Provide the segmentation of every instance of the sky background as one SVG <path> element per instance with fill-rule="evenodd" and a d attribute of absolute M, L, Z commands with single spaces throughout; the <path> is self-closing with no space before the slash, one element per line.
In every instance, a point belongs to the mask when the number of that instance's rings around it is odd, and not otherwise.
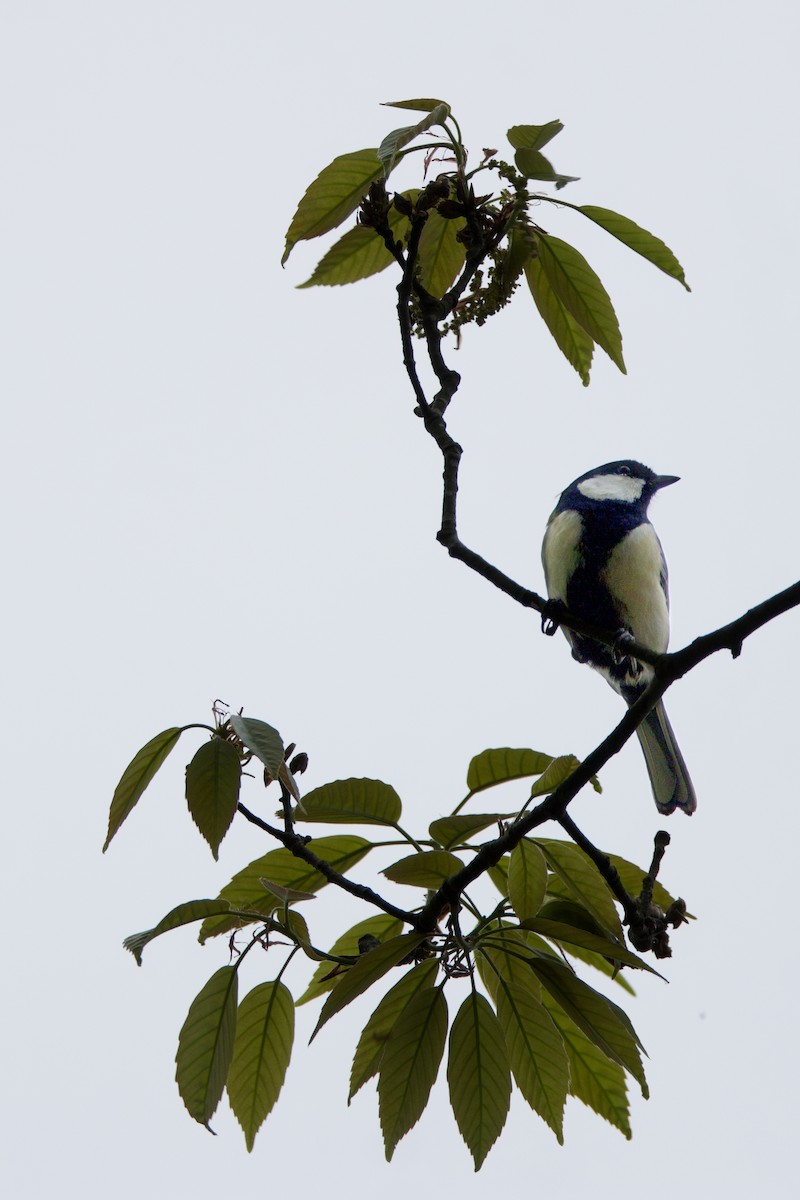
<path fill-rule="evenodd" d="M 317 1007 L 300 1009 L 295 1054 L 283 1093 L 250 1155 L 224 1100 L 210 1136 L 185 1114 L 173 1080 L 176 1037 L 193 995 L 228 955 L 220 942 L 199 949 L 189 929 L 153 944 L 140 971 L 120 943 L 185 899 L 214 894 L 238 868 L 270 847 L 237 822 L 214 862 L 185 812 L 182 769 L 199 741 L 188 734 L 104 857 L 100 853 L 113 786 L 135 750 L 165 726 L 207 720 L 215 697 L 272 723 L 311 755 L 306 787 L 353 775 L 386 779 L 401 793 L 407 824 L 419 830 L 461 800 L 469 758 L 490 745 L 586 755 L 620 717 L 619 701 L 600 679 L 572 664 L 564 639 L 543 640 L 536 620 L 444 554 L 436 543 L 441 459 L 416 419 L 402 367 L 390 273 L 352 288 L 297 290 L 328 244 L 301 245 L 281 271 L 282 239 L 303 189 L 336 154 L 373 145 L 404 119 L 378 102 L 429 94 L 451 103 L 475 159 L 513 124 L 561 119 L 567 128 L 550 147 L 557 170 L 582 177 L 565 198 L 620 210 L 662 237 L 683 261 L 692 295 L 574 214 L 546 211 L 546 227 L 582 248 L 605 282 L 620 316 L 629 375 L 624 379 L 599 351 L 588 391 L 561 358 L 526 294 L 451 356 L 464 378 L 449 423 L 464 448 L 460 523 L 464 540 L 528 586 L 541 589 L 540 536 L 558 493 L 576 476 L 606 460 L 631 456 L 683 479 L 652 507 L 671 568 L 674 647 L 729 620 L 800 576 L 797 524 L 797 8 L 791 3 L 685 2 L 437 7 L 185 2 L 1 1 L 0 382 L 5 408 L 5 800 L 2 1175 L 8 1196 L 253 1197 L 302 1189 L 393 1200 L 419 1188 L 476 1196 L 502 1188 L 566 1197 L 791 1196 L 798 1057 L 795 888 L 798 824 L 796 664 L 800 614 L 790 613 L 748 641 L 738 662 L 720 654 L 670 691 L 667 705 L 700 798 L 696 817 L 674 816 L 663 880 L 700 919 L 674 936 L 667 984 L 645 979 L 628 1007 L 649 1054 L 650 1102 L 632 1097 L 633 1142 L 570 1100 L 563 1149 L 516 1095 L 506 1130 L 477 1177 L 449 1112 L 443 1076 L 429 1110 L 386 1166 L 371 1089 L 346 1108 L 346 1081 L 355 1040 L 374 1003 L 355 1004 L 305 1049 Z M 644 864 L 660 824 L 635 743 L 603 770 L 604 795 L 582 794 L 570 811 L 593 840 Z M 355 904 L 315 905 L 313 930 L 321 942 L 365 914 Z M 248 985 L 273 976 L 272 963 L 250 955 Z"/>

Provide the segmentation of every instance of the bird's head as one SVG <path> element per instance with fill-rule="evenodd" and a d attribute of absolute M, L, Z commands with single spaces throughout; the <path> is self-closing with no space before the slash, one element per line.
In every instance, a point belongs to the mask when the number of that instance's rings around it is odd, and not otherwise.
<path fill-rule="evenodd" d="M 656 491 L 678 481 L 679 477 L 670 475 L 657 475 L 648 467 L 634 460 L 619 460 L 594 468 L 575 480 L 562 495 L 561 502 L 573 500 L 580 506 L 581 502 L 593 502 L 612 501 L 640 506 L 646 509 Z"/>

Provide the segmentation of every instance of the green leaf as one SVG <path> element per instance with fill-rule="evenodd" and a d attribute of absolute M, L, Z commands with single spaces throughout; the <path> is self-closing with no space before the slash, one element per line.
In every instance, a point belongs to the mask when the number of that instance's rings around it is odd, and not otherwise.
<path fill-rule="evenodd" d="M 233 1057 L 227 1082 L 228 1095 L 232 1110 L 244 1132 L 248 1151 L 252 1151 L 256 1133 L 276 1103 L 282 1087 L 291 1056 L 294 1034 L 294 1007 L 291 993 L 281 981 L 273 981 L 259 984 L 246 996 L 239 1007 Z"/>
<path fill-rule="evenodd" d="M 550 953 L 550 947 L 537 935 L 514 926 L 506 926 L 492 932 L 480 941 L 476 961 L 480 976 L 492 999 L 496 1002 L 501 981 L 513 982 L 524 987 L 538 998 L 542 988 L 530 965 L 530 959 L 537 953 Z"/>
<path fill-rule="evenodd" d="M 516 982 L 504 980 L 498 990 L 497 1001 L 498 1016 L 503 1029 L 512 1071 L 519 1088 L 528 1103 L 554 1131 L 560 1144 L 563 1144 L 563 1114 L 569 1083 L 568 1059 L 563 1040 L 546 1009 L 530 990 Z"/>
<path fill-rule="evenodd" d="M 530 258 L 525 267 L 526 281 L 539 313 L 565 358 L 578 374 L 584 386 L 589 386 L 590 372 L 594 348 L 594 341 L 573 317 L 557 296 L 538 258 Z"/>
<path fill-rule="evenodd" d="M 527 148 L 533 150 L 540 150 L 558 134 L 562 131 L 564 127 L 561 121 L 556 119 L 543 125 L 514 125 L 507 132 L 507 137 L 512 147 L 516 150 Z"/>
<path fill-rule="evenodd" d="M 454 1020 L 450 1034 L 447 1072 L 451 1105 L 460 1131 L 472 1155 L 477 1172 L 504 1125 L 510 1104 L 511 1084 L 508 1055 L 502 1028 L 488 1001 L 482 995 L 472 992 L 467 996 Z"/>
<path fill-rule="evenodd" d="M 220 893 L 220 899 L 229 901 L 233 908 L 246 910 L 265 915 L 272 913 L 280 903 L 274 895 L 265 891 L 261 879 L 266 878 L 280 886 L 308 892 L 317 892 L 329 882 L 322 874 L 286 849 L 281 847 L 255 860 L 235 875 Z M 331 865 L 337 872 L 344 874 L 372 849 L 372 843 L 354 835 L 337 835 L 329 837 L 314 839 L 309 845 L 317 856 Z M 199 938 L 201 944 L 210 937 L 230 932 L 248 922 L 234 916 L 207 919 L 201 928 Z"/>
<path fill-rule="evenodd" d="M 579 211 L 637 253 L 652 263 L 669 276 L 679 281 L 687 291 L 692 291 L 686 282 L 684 270 L 674 254 L 664 242 L 628 218 L 605 208 L 584 205 L 577 206 Z"/>
<path fill-rule="evenodd" d="M 296 814 L 297 820 L 313 822 L 370 824 L 395 826 L 402 816 L 401 800 L 394 788 L 380 780 L 357 778 L 350 778 L 329 783 L 312 790 L 303 798 L 302 807 Z"/>
<path fill-rule="evenodd" d="M 449 115 L 450 107 L 446 102 L 436 99 L 422 98 L 409 100 L 390 102 L 382 102 L 382 106 L 392 107 L 400 109 L 431 112 L 440 107 L 447 109 Z"/>
<path fill-rule="evenodd" d="M 379 235 L 370 227 L 359 225 L 343 235 L 322 258 L 309 279 L 298 287 L 302 288 L 313 286 L 333 286 L 349 284 L 379 273 L 396 261 Z M 396 241 L 406 239 L 410 226 L 409 219 L 392 205 L 388 214 L 388 223 Z M 402 194 L 413 203 L 419 194 L 419 189 L 411 189 Z"/>
<path fill-rule="evenodd" d="M 422 231 L 419 243 L 419 276 L 421 285 L 436 298 L 441 298 L 454 282 L 464 265 L 467 248 L 456 237 L 466 223 L 463 218 L 445 219 L 435 209 L 431 209 Z"/>
<path fill-rule="evenodd" d="M 538 236 L 539 260 L 556 295 L 575 320 L 609 356 L 622 373 L 626 373 L 622 352 L 622 339 L 613 305 L 601 281 L 583 256 L 575 248 L 558 238 L 540 232 Z"/>
<path fill-rule="evenodd" d="M 531 798 L 549 794 L 572 775 L 581 764 L 579 759 L 573 755 L 563 755 L 553 760 L 531 789 Z M 602 789 L 596 777 L 592 777 L 591 782 L 595 791 L 601 793 Z"/>
<path fill-rule="evenodd" d="M 231 907 L 227 902 L 216 899 L 203 899 L 186 902 L 174 908 L 153 928 L 124 938 L 123 946 L 133 954 L 139 966 L 141 966 L 143 949 L 151 941 L 162 934 L 189 923 L 209 917 L 229 913 Z"/>
<path fill-rule="evenodd" d="M 180 1033 L 176 1062 L 176 1079 L 181 1097 L 190 1115 L 206 1127 L 218 1104 L 224 1088 L 233 1052 L 237 1011 L 237 973 L 233 966 L 225 966 L 216 971 L 194 1000 Z"/>
<path fill-rule="evenodd" d="M 492 825 L 512 818 L 507 814 L 492 813 L 490 814 L 459 814 L 438 819 L 430 824 L 429 833 L 431 839 L 441 844 L 443 848 L 448 849 L 452 846 L 467 841 L 470 837 Z"/>
<path fill-rule="evenodd" d="M 449 115 L 450 111 L 448 104 L 440 103 L 430 110 L 416 125 L 403 127 L 391 131 L 382 141 L 377 153 L 383 167 L 383 173 L 387 180 L 396 163 L 399 152 L 415 138 L 435 125 L 441 125 Z"/>
<path fill-rule="evenodd" d="M 552 997 L 598 1049 L 611 1059 L 627 1069 L 640 1085 L 644 1099 L 649 1095 L 635 1033 L 625 1013 L 606 997 L 581 980 L 567 967 L 552 959 L 537 958 L 531 961 L 531 967 Z"/>
<path fill-rule="evenodd" d="M 523 272 L 535 252 L 535 243 L 531 231 L 520 223 L 513 225 L 508 235 L 507 245 L 498 258 L 495 270 L 495 283 L 499 288 L 504 303 L 510 299 Z"/>
<path fill-rule="evenodd" d="M 241 767 L 239 754 L 233 744 L 218 736 L 213 736 L 209 741 L 202 745 L 186 768 L 186 798 L 190 813 L 202 835 L 210 845 L 214 859 L 218 860 L 218 849 L 235 815 L 239 798 Z"/>
<path fill-rule="evenodd" d="M 508 897 L 508 872 L 510 860 L 510 855 L 504 855 L 496 865 L 492 866 L 487 869 L 487 875 L 502 896 Z"/>
<path fill-rule="evenodd" d="M 380 913 L 357 923 L 340 936 L 334 943 L 329 952 L 331 956 L 340 957 L 350 956 L 359 957 L 359 942 L 363 936 L 372 936 L 382 943 L 398 935 L 402 928 L 402 921 L 388 914 Z M 322 960 L 315 971 L 307 988 L 296 1002 L 298 1007 L 333 989 L 340 980 L 341 975 L 332 975 L 335 964 L 328 960 Z"/>
<path fill-rule="evenodd" d="M 557 173 L 548 159 L 536 149 L 524 148 L 517 151 L 515 155 L 515 163 L 518 169 L 526 178 L 535 180 L 555 183 L 557 190 L 565 187 L 568 183 L 577 181 L 579 177 L 571 177 Z"/>
<path fill-rule="evenodd" d="M 258 719 L 243 717 L 232 713 L 229 718 L 229 724 L 246 749 L 252 752 L 266 767 L 273 779 L 277 779 L 284 763 L 285 751 L 280 735 L 273 727 Z"/>
<path fill-rule="evenodd" d="M 499 748 L 486 750 L 471 759 L 467 774 L 467 786 L 471 795 L 498 784 L 542 773 L 553 760 L 552 756 L 528 749 Z"/>
<path fill-rule="evenodd" d="M 523 838 L 511 853 L 508 876 L 509 899 L 516 915 L 521 922 L 536 915 L 544 899 L 547 883 L 547 866 L 542 852 L 535 843 Z"/>
<path fill-rule="evenodd" d="M 441 850 L 432 850 L 415 853 L 400 860 L 385 869 L 382 874 L 393 882 L 413 886 L 427 888 L 439 888 L 445 880 L 449 878 L 465 867 L 463 861 L 449 851 Z"/>
<path fill-rule="evenodd" d="M 568 895 L 578 901 L 591 915 L 603 931 L 614 940 L 624 945 L 624 934 L 613 896 L 605 881 L 590 858 L 576 846 L 568 842 L 546 839 L 537 839 L 537 843 L 543 851 L 549 867 L 563 884 Z M 555 891 L 551 880 L 550 891 Z"/>
<path fill-rule="evenodd" d="M 372 184 L 384 173 L 375 148 L 368 148 L 339 156 L 325 168 L 308 188 L 299 204 L 286 235 L 286 245 L 281 264 L 286 262 L 293 248 L 299 241 L 312 239 L 337 227 L 356 209 Z"/>
<path fill-rule="evenodd" d="M 626 1080 L 624 1069 L 598 1049 L 551 998 L 545 992 L 543 1002 L 563 1038 L 569 1062 L 570 1093 L 622 1132 L 628 1140 L 632 1135 L 630 1124 Z"/>
<path fill-rule="evenodd" d="M 386 994 L 376 1008 L 363 1030 L 356 1049 L 351 1070 L 348 1104 L 360 1088 L 379 1071 L 386 1043 L 397 1021 L 412 999 L 420 989 L 433 987 L 438 969 L 438 962 L 435 958 L 423 961 L 412 968 Z"/>
<path fill-rule="evenodd" d="M 416 948 L 426 940 L 422 935 L 409 933 L 392 938 L 364 955 L 348 970 L 328 996 L 310 1040 L 313 1040 L 329 1019 L 349 1004 L 403 960 L 412 955 Z"/>
<path fill-rule="evenodd" d="M 576 929 L 590 933 L 605 939 L 606 935 L 601 927 L 590 913 L 582 906 L 570 899 L 550 895 L 539 911 L 536 919 L 544 919 L 554 922 L 561 922 Z M 620 970 L 618 962 L 612 962 L 599 953 L 578 946 L 573 942 L 567 943 L 560 941 L 559 945 L 564 952 L 602 973 L 631 995 L 636 994 L 633 988 Z M 556 877 L 551 876 L 549 884 L 550 892 L 554 887 L 564 887 Z"/>
<path fill-rule="evenodd" d="M 134 757 L 125 770 L 116 788 L 111 802 L 107 835 L 103 848 L 104 853 L 117 831 L 128 816 L 184 731 L 182 727 L 171 727 L 150 740 Z"/>
<path fill-rule="evenodd" d="M 424 987 L 416 990 L 396 1022 L 383 1050 L 378 1087 L 380 1121 L 384 1139 L 386 1159 L 390 1161 L 398 1142 L 417 1122 L 427 1104 L 429 1095 L 436 1078 L 444 1050 L 448 1019 L 446 1002 L 441 988 Z"/>
<path fill-rule="evenodd" d="M 646 971 L 663 979 L 664 977 L 646 962 L 623 945 L 614 940 L 594 934 L 574 925 L 545 918 L 540 915 L 524 921 L 524 927 L 531 930 L 552 941 L 565 944 L 567 950 L 571 945 L 614 960 L 618 964 Z"/>

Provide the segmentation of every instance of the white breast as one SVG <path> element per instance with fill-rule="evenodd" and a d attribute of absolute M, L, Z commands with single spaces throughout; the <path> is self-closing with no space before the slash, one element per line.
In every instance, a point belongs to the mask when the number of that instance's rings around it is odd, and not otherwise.
<path fill-rule="evenodd" d="M 620 607 L 620 614 L 629 628 L 635 640 L 660 653 L 666 651 L 669 639 L 669 622 L 668 601 L 661 584 L 661 575 L 665 573 L 662 548 L 652 525 L 645 523 L 632 530 L 613 550 L 603 571 L 604 581 Z"/>
<path fill-rule="evenodd" d="M 579 564 L 580 558 L 579 548 L 582 531 L 582 521 L 579 514 L 572 509 L 554 514 L 548 523 L 542 549 L 542 557 L 548 594 L 551 599 L 565 601 L 568 582 Z"/>

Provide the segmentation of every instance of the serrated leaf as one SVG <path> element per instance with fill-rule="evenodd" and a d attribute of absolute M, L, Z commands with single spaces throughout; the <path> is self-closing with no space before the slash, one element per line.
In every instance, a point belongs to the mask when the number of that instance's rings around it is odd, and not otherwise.
<path fill-rule="evenodd" d="M 361 920 L 343 933 L 332 945 L 329 952 L 332 957 L 359 956 L 359 942 L 362 937 L 372 936 L 382 943 L 397 936 L 402 928 L 402 922 L 388 914 L 380 913 L 374 916 Z M 334 964 L 327 959 L 321 961 L 306 989 L 296 1002 L 298 1007 L 331 990 L 336 986 L 342 976 L 331 976 Z"/>
<path fill-rule="evenodd" d="M 232 713 L 229 718 L 230 726 L 243 745 L 262 762 L 274 779 L 277 779 L 284 763 L 285 752 L 281 737 L 277 730 L 265 722 L 254 718 L 243 717 Z"/>
<path fill-rule="evenodd" d="M 520 173 L 529 179 L 555 183 L 557 190 L 565 187 L 568 183 L 578 181 L 578 177 L 571 177 L 557 173 L 548 159 L 536 149 L 524 148 L 517 151 L 515 155 L 515 163 Z"/>
<path fill-rule="evenodd" d="M 236 1026 L 237 1004 L 237 972 L 233 966 L 225 966 L 216 971 L 194 1000 L 180 1033 L 176 1062 L 176 1079 L 181 1097 L 190 1115 L 206 1127 L 218 1104 L 224 1088 L 232 1056 Z"/>
<path fill-rule="evenodd" d="M 559 1142 L 563 1145 L 563 1114 L 569 1083 L 568 1059 L 563 1040 L 546 1009 L 530 990 L 516 982 L 503 980 L 496 998 L 498 1017 L 503 1028 L 511 1068 L 518 1086 L 527 1102 L 553 1130 Z"/>
<path fill-rule="evenodd" d="M 470 1151 L 477 1171 L 504 1126 L 510 1104 L 511 1084 L 508 1056 L 502 1028 L 488 1001 L 482 995 L 472 992 L 467 996 L 454 1020 L 450 1034 L 447 1072 L 451 1103 L 458 1127 Z"/>
<path fill-rule="evenodd" d="M 684 270 L 674 254 L 664 242 L 631 220 L 611 210 L 594 206 L 584 205 L 577 207 L 579 211 L 637 253 L 652 263 L 669 276 L 679 281 L 687 291 L 692 291 L 686 282 Z"/>
<path fill-rule="evenodd" d="M 432 988 L 438 969 L 438 960 L 428 959 L 411 968 L 401 980 L 388 991 L 378 1005 L 361 1033 L 355 1053 L 351 1070 L 348 1103 L 362 1086 L 379 1071 L 386 1042 L 396 1022 L 413 997 L 421 988 Z"/>
<path fill-rule="evenodd" d="M 460 814 L 438 819 L 429 825 L 429 834 L 431 839 L 441 844 L 444 849 L 448 849 L 453 845 L 461 843 L 490 826 L 513 818 L 508 814 L 490 813 L 492 814 Z"/>
<path fill-rule="evenodd" d="M 644 1099 L 649 1095 L 635 1033 L 626 1015 L 613 1002 L 580 979 L 568 968 L 554 960 L 537 958 L 532 960 L 531 967 L 551 996 L 597 1048 L 609 1058 L 626 1068 L 640 1085 Z"/>
<path fill-rule="evenodd" d="M 117 831 L 128 816 L 184 731 L 182 727 L 172 727 L 165 730 L 152 739 L 138 751 L 125 770 L 115 790 L 110 807 L 107 837 L 103 846 L 103 854 Z"/>
<path fill-rule="evenodd" d="M 291 994 L 281 981 L 273 981 L 259 984 L 245 997 L 239 1007 L 233 1057 L 227 1082 L 227 1090 L 231 1107 L 244 1132 L 248 1151 L 252 1151 L 256 1133 L 276 1103 L 282 1087 L 291 1056 L 294 1034 L 294 1007 Z"/>
<path fill-rule="evenodd" d="M 528 749 L 496 748 L 483 751 L 471 760 L 467 774 L 467 786 L 471 795 L 498 784 L 542 773 L 553 760 L 552 756 Z"/>
<path fill-rule="evenodd" d="M 439 888 L 445 880 L 451 877 L 464 867 L 463 861 L 449 851 L 441 850 L 433 850 L 419 852 L 403 858 L 385 869 L 382 874 L 393 882 L 413 886 L 427 888 Z"/>
<path fill-rule="evenodd" d="M 608 886 L 592 861 L 584 852 L 572 843 L 547 839 L 535 839 L 545 855 L 549 868 L 563 884 L 568 896 L 578 901 L 591 915 L 603 931 L 614 940 L 624 944 L 624 934 L 613 896 Z M 549 889 L 554 890 L 552 880 Z"/>
<path fill-rule="evenodd" d="M 220 893 L 220 899 L 229 901 L 233 908 L 248 910 L 268 916 L 279 904 L 278 899 L 263 888 L 261 877 L 281 886 L 308 892 L 317 892 L 329 882 L 322 874 L 286 849 L 282 848 L 270 852 L 255 860 L 235 875 Z M 309 846 L 319 858 L 327 862 L 340 874 L 344 874 L 361 860 L 372 848 L 372 843 L 354 835 L 335 835 L 330 837 L 313 839 Z M 210 937 L 230 932 L 248 922 L 235 917 L 206 919 L 198 937 L 201 943 Z"/>
<path fill-rule="evenodd" d="M 514 982 L 528 989 L 536 998 L 540 996 L 542 986 L 530 966 L 530 959 L 537 953 L 549 953 L 550 948 L 545 941 L 529 931 L 510 926 L 505 926 L 482 939 L 479 944 L 476 959 L 479 974 L 492 999 L 496 1002 L 501 980 Z"/>
<path fill-rule="evenodd" d="M 662 975 L 625 946 L 614 940 L 598 935 L 576 926 L 559 921 L 548 919 L 539 915 L 524 921 L 524 927 L 533 931 L 550 940 L 565 944 L 565 948 L 576 947 L 613 959 L 616 963 L 647 971 L 663 979 Z"/>
<path fill-rule="evenodd" d="M 577 372 L 584 386 L 589 386 L 590 372 L 594 348 L 594 341 L 572 316 L 556 294 L 539 260 L 536 256 L 525 264 L 526 281 L 540 315 L 566 360 Z"/>
<path fill-rule="evenodd" d="M 448 1015 L 446 1002 L 441 988 L 419 988 L 411 998 L 392 1029 L 383 1051 L 378 1086 L 380 1122 L 384 1139 L 386 1160 L 390 1161 L 398 1142 L 416 1124 L 425 1108 L 442 1059 L 447 1031 Z"/>
<path fill-rule="evenodd" d="M 561 239 L 539 232 L 538 239 L 539 260 L 556 295 L 575 320 L 609 356 L 622 373 L 626 373 L 622 352 L 622 339 L 613 305 L 600 279 L 579 251 Z"/>
<path fill-rule="evenodd" d="M 544 899 L 547 885 L 547 867 L 545 859 L 540 849 L 535 843 L 523 838 L 511 853 L 508 876 L 508 891 L 510 902 L 518 919 L 522 922 L 536 915 Z"/>
<path fill-rule="evenodd" d="M 312 286 L 331 286 L 346 285 L 377 274 L 393 263 L 395 259 L 385 245 L 382 238 L 370 227 L 359 225 L 345 234 L 327 252 L 317 266 L 309 279 L 298 286 L 302 289 Z M 410 223 L 407 217 L 392 206 L 388 214 L 389 226 L 396 240 L 403 240 L 407 235 Z M 420 189 L 412 189 L 402 194 L 413 203 L 416 199 Z"/>
<path fill-rule="evenodd" d="M 214 736 L 202 745 L 186 768 L 186 798 L 190 814 L 202 835 L 210 846 L 214 859 L 218 860 L 218 848 L 232 822 L 238 805 L 241 775 L 241 766 L 239 754 L 233 744 L 218 736 Z"/>
<path fill-rule="evenodd" d="M 408 100 L 389 102 L 382 102 L 382 106 L 392 107 L 400 109 L 431 112 L 438 107 L 446 108 L 449 115 L 450 110 L 450 106 L 442 100 L 426 98 Z"/>
<path fill-rule="evenodd" d="M 449 115 L 449 106 L 441 102 L 430 110 L 416 125 L 401 127 L 392 131 L 384 137 L 377 152 L 380 161 L 383 167 L 383 174 L 387 180 L 396 163 L 399 152 L 415 138 L 435 125 L 440 125 Z"/>
<path fill-rule="evenodd" d="M 514 125 L 507 132 L 507 137 L 512 147 L 516 150 L 527 148 L 534 150 L 539 150 L 563 130 L 564 126 L 562 122 L 556 119 L 541 125 Z"/>
<path fill-rule="evenodd" d="M 342 977 L 328 996 L 310 1040 L 314 1039 L 323 1026 L 335 1015 L 402 961 L 412 955 L 416 948 L 426 940 L 424 936 L 412 932 L 392 938 L 361 957 Z"/>
<path fill-rule="evenodd" d="M 377 148 L 368 148 L 339 156 L 323 169 L 306 191 L 298 206 L 286 235 L 285 249 L 281 262 L 285 264 L 294 246 L 300 241 L 312 239 L 337 227 L 356 209 L 370 187 L 383 173 L 383 168 L 377 156 Z"/>
<path fill-rule="evenodd" d="M 457 240 L 457 234 L 465 225 L 465 218 L 444 219 L 435 209 L 431 209 L 420 236 L 418 258 L 420 283 L 433 297 L 441 298 L 454 282 L 464 265 L 466 254 L 466 247 Z"/>
<path fill-rule="evenodd" d="M 186 902 L 172 909 L 154 928 L 124 938 L 123 946 L 133 954 L 139 966 L 141 966 L 143 949 L 151 941 L 162 934 L 182 926 L 211 916 L 230 913 L 230 906 L 227 902 L 216 899 L 203 899 Z"/>
<path fill-rule="evenodd" d="M 569 1061 L 570 1081 L 569 1092 L 622 1132 L 629 1141 L 632 1135 L 630 1124 L 626 1079 L 624 1070 L 619 1064 L 611 1060 L 590 1041 L 553 1000 L 545 992 L 543 1001 L 563 1039 Z"/>
<path fill-rule="evenodd" d="M 350 778 L 329 783 L 312 790 L 303 798 L 302 810 L 296 813 L 297 820 L 310 822 L 397 825 L 402 815 L 401 800 L 394 788 L 379 780 L 360 778 Z"/>

